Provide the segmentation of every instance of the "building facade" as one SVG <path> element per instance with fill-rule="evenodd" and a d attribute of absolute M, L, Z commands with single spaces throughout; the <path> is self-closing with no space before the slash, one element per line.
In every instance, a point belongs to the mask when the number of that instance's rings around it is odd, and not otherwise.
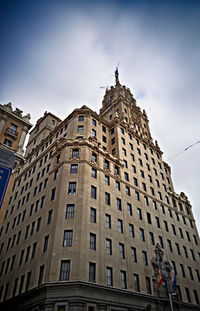
<path fill-rule="evenodd" d="M 162 154 L 157 141 L 153 141 L 150 131 L 148 118 L 145 111 L 141 111 L 129 89 L 120 84 L 117 69 L 115 73 L 116 85 L 106 91 L 99 114 L 84 106 L 75 110 L 63 121 L 47 111 L 39 120 L 31 132 L 25 155 L 26 161 L 15 180 L 0 233 L 0 308 L 7 310 L 42 310 L 55 311 L 71 310 L 169 310 L 168 294 L 172 289 L 173 272 L 176 271 L 177 294 L 174 303 L 174 310 L 200 310 L 200 242 L 189 200 L 184 193 L 175 194 L 169 165 L 162 158 Z M 157 276 L 154 270 L 156 260 L 154 252 L 158 243 L 164 253 L 164 263 L 161 270 L 168 266 L 169 278 L 168 288 L 163 284 L 162 290 L 156 288 Z"/>
<path fill-rule="evenodd" d="M 23 149 L 26 136 L 28 132 L 32 126 L 29 121 L 30 121 L 30 114 L 22 115 L 23 111 L 17 108 L 14 111 L 11 103 L 7 103 L 9 104 L 0 105 L 0 167 L 3 169 L 8 169 L 12 170 L 12 173 L 7 188 L 5 187 L 6 192 L 4 193 L 0 199 L 0 227 L 5 213 L 5 211 L 12 188 L 12 186 L 18 167 L 22 165 L 24 160 L 23 156 L 25 151 Z M 0 185 L 3 187 L 3 184 Z"/>

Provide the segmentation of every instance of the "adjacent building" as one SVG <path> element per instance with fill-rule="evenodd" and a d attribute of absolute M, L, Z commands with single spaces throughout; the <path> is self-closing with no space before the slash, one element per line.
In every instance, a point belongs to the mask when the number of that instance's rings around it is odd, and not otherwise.
<path fill-rule="evenodd" d="M 23 159 L 24 151 L 23 149 L 26 136 L 29 130 L 32 126 L 29 121 L 30 121 L 30 113 L 24 116 L 22 115 L 23 111 L 18 108 L 17 107 L 14 111 L 11 103 L 7 103 L 9 104 L 0 105 L 0 168 L 1 176 L 0 185 L 1 189 L 0 202 L 0 226 L 1 226 L 10 194 L 12 189 L 12 185 L 19 166 L 23 164 L 24 158 Z M 9 169 L 9 176 L 7 176 L 7 180 L 5 180 L 3 175 L 7 173 Z"/>
<path fill-rule="evenodd" d="M 25 155 L 26 162 L 22 167 L 15 180 L 0 233 L 0 310 L 44 310 L 48 311 L 79 310 L 97 311 L 102 310 L 169 310 L 168 294 L 172 289 L 173 274 L 176 270 L 176 296 L 174 300 L 174 310 L 200 310 L 200 242 L 189 200 L 184 193 L 177 194 L 174 189 L 169 165 L 163 161 L 162 154 L 157 141 L 153 141 L 150 131 L 148 118 L 145 111 L 141 111 L 129 89 L 119 83 L 118 69 L 115 73 L 116 84 L 106 91 L 99 114 L 85 106 L 75 110 L 62 121 L 51 113 L 45 112 L 31 132 Z M 155 249 L 161 249 L 164 260 L 160 270 L 167 266 L 168 282 L 163 282 L 162 291 L 157 286 L 157 276 L 154 269 L 158 260 L 154 253 Z"/>

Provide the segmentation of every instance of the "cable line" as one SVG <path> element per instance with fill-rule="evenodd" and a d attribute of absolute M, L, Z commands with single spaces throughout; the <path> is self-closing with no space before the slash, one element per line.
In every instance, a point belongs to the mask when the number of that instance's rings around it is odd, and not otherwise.
<path fill-rule="evenodd" d="M 187 147 L 183 150 L 177 153 L 173 156 L 168 159 L 169 160 L 170 160 L 176 157 L 180 154 L 186 151 L 190 148 L 194 146 L 195 145 L 200 143 L 200 141 L 198 141 L 193 144 Z"/>

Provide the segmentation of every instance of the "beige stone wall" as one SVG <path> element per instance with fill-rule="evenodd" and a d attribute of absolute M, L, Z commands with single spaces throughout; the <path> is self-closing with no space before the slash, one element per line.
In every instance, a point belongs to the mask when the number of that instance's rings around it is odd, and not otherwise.
<path fill-rule="evenodd" d="M 163 238 L 165 260 L 175 261 L 177 272 L 177 283 L 181 288 L 183 301 L 187 301 L 185 287 L 189 288 L 192 303 L 196 303 L 193 290 L 199 291 L 199 280 L 197 280 L 196 270 L 200 271 L 199 239 L 189 203 L 185 197 L 176 196 L 173 192 L 173 187 L 169 168 L 163 163 L 162 153 L 157 145 L 153 143 L 151 139 L 145 141 L 136 131 L 119 117 L 109 122 L 107 117 L 98 116 L 87 107 L 82 109 L 78 109 L 61 123 L 48 136 L 44 125 L 43 140 L 38 145 L 31 157 L 17 178 L 11 201 L 7 208 L 8 212 L 3 224 L 0 247 L 4 243 L 3 249 L 0 256 L 0 262 L 5 261 L 5 267 L 0 282 L 0 287 L 9 282 L 8 298 L 12 296 L 15 278 L 19 278 L 17 292 L 18 293 L 21 275 L 25 275 L 24 283 L 22 291 L 24 291 L 28 272 L 32 271 L 31 277 L 30 288 L 37 287 L 40 266 L 45 265 L 43 282 L 59 281 L 61 260 L 71 260 L 70 280 L 76 280 L 89 281 L 89 262 L 96 263 L 96 283 L 106 285 L 106 266 L 113 268 L 113 286 L 121 289 L 120 270 L 126 271 L 127 289 L 134 290 L 133 273 L 139 274 L 140 288 L 141 293 L 147 293 L 145 277 L 151 278 L 153 274 L 151 263 L 154 253 L 155 246 L 151 242 L 149 233 L 153 232 L 155 243 L 160 243 L 159 235 Z M 64 230 L 73 230 L 73 239 L 71 247 L 63 247 L 63 240 Z M 66 219 L 66 204 L 75 204 L 75 211 L 74 218 Z M 68 194 L 68 188 L 69 182 L 76 182 L 77 187 L 76 194 Z M 96 250 L 90 250 L 90 233 L 96 234 Z M 106 238 L 112 240 L 112 255 L 106 255 Z M 11 263 L 13 255 L 16 255 L 14 266 L 5 273 L 5 268 L 9 257 Z M 90 219 L 90 207 L 96 208 L 96 223 L 92 223 Z M 125 259 L 121 259 L 119 255 L 119 243 L 124 243 Z M 106 228 L 105 221 L 105 214 L 109 214 L 111 218 L 111 229 Z M 11 247 L 14 234 L 17 240 L 18 231 L 21 231 L 21 237 L 18 244 Z M 137 252 L 137 262 L 132 262 L 131 247 L 135 247 Z M 44 238 L 49 234 L 49 241 L 47 251 L 43 254 Z M 91 185 L 97 187 L 97 199 L 91 198 Z M 78 172 L 74 174 L 69 173 L 71 164 L 78 164 Z M 105 192 L 110 193 L 111 205 L 105 205 Z M 142 250 L 147 253 L 148 265 L 143 265 Z M 79 149 L 79 157 L 75 159 L 71 157 L 73 149 Z M 118 231 L 118 219 L 123 221 L 123 234 Z M 117 210 L 116 198 L 121 198 L 122 210 Z M 37 243 L 35 258 L 31 259 L 32 249 L 35 242 Z M 135 237 L 130 237 L 129 224 L 134 226 Z M 184 264 L 186 279 L 181 276 L 180 264 Z M 145 241 L 140 241 L 140 228 L 144 229 Z M 23 215 L 26 209 L 25 219 L 17 224 L 19 214 Z M 22 265 L 18 265 L 23 248 L 25 252 Z M 97 170 L 97 179 L 91 176 L 92 167 Z M 110 164 L 110 171 L 104 168 L 105 158 Z M 127 203 L 132 204 L 132 215 L 128 214 Z M 97 163 L 92 162 L 92 152 L 97 154 Z M 48 216 L 52 209 L 52 219 L 51 224 L 47 224 Z M 77 130 L 79 125 L 84 125 L 84 131 L 78 134 Z M 192 268 L 194 281 L 190 279 L 188 267 Z M 172 194 L 176 197 L 177 207 L 172 205 Z M 105 185 L 105 175 L 110 177 L 110 185 Z M 52 188 L 56 188 L 55 197 L 51 202 Z M 30 255 L 25 263 L 26 252 L 30 245 Z M 188 249 L 188 259 L 184 255 L 183 245 Z M 40 229 L 36 232 L 37 221 L 41 217 Z M 119 176 L 113 172 L 116 164 L 119 168 Z M 179 244 L 181 255 L 177 254 L 175 243 Z M 34 233 L 30 235 L 31 225 L 35 221 Z M 44 207 L 40 208 L 41 198 L 45 196 Z M 167 239 L 171 241 L 173 252 L 169 250 Z M 138 219 L 138 208 L 141 209 L 142 219 Z M 119 103 L 120 113 L 124 111 L 124 105 Z M 26 228 L 30 225 L 28 236 L 25 240 Z M 148 223 L 147 213 L 151 214 L 151 224 Z M 116 188 L 116 181 L 120 182 L 120 192 Z M 79 115 L 84 115 L 84 121 L 78 121 Z M 125 180 L 124 172 L 128 173 L 129 181 Z M 92 137 L 92 130 L 96 130 L 96 138 Z M 126 187 L 130 187 L 130 197 L 126 192 Z M 168 221 L 168 233 L 163 222 Z M 190 249 L 194 251 L 195 259 L 193 261 Z M 39 204 L 37 212 L 34 207 L 39 199 Z M 136 200 L 136 190 L 140 196 L 140 200 Z M 149 199 L 149 205 L 145 205 L 145 197 Z M 156 218 L 160 220 L 160 229 L 157 225 Z M 11 244 L 6 252 L 7 245 L 9 238 Z M 179 228 L 181 227 L 184 239 L 180 235 Z M 116 151 L 114 157 L 111 153 L 114 147 Z M 111 144 L 112 137 L 115 137 L 115 144 Z M 155 195 L 151 194 L 150 187 L 154 189 Z M 186 210 L 186 206 L 189 206 L 190 216 Z M 107 129 L 105 134 L 102 129 L 103 125 Z M 132 165 L 136 166 L 136 172 L 133 172 Z M 127 111 L 127 115 L 131 118 L 131 111 Z M 106 137 L 106 143 L 102 141 L 102 136 Z M 58 173 L 56 181 L 54 177 L 57 169 Z M 179 200 L 182 204 L 183 210 L 178 205 Z M 175 228 L 176 236 L 172 230 L 172 224 Z M 111 128 L 114 128 L 114 134 L 110 134 Z M 10 226 L 6 234 L 6 228 L 9 222 Z M 126 159 L 128 168 L 123 166 Z M 126 149 L 126 157 L 121 149 Z M 32 204 L 34 206 L 31 216 L 30 214 Z M 186 230 L 190 236 L 190 242 L 187 237 Z M 195 235 L 198 245 L 196 245 L 193 235 Z M 138 185 L 133 184 L 136 177 Z M 16 225 L 12 227 L 16 216 Z M 48 182 L 45 188 L 44 185 L 48 177 Z M 144 173 L 144 177 L 141 176 L 141 169 Z M 145 191 L 142 182 L 147 186 Z M 37 194 L 33 195 L 36 186 Z M 117 106 L 113 105 L 113 113 Z M 142 167 L 138 161 L 142 159 Z M 156 201 L 156 209 L 152 202 Z M 165 202 L 168 195 L 169 203 Z M 92 120 L 96 119 L 96 126 Z M 83 135 L 83 139 L 76 138 Z M 125 138 L 125 145 L 121 141 Z M 134 161 L 130 154 L 134 154 Z M 42 182 L 41 191 L 38 190 Z M 151 183 L 148 174 L 152 177 Z M 129 147 L 131 142 L 133 150 Z M 169 210 L 173 213 L 171 218 Z M 180 217 L 178 222 L 176 214 Z M 150 172 L 146 165 L 150 166 Z M 162 194 L 162 200 L 158 193 Z M 161 206 L 164 206 L 165 214 Z M 38 172 L 40 176 L 37 181 Z M 28 193 L 30 194 L 26 203 Z M 32 142 L 34 138 L 32 133 Z M 159 183 L 159 188 L 156 179 Z"/>

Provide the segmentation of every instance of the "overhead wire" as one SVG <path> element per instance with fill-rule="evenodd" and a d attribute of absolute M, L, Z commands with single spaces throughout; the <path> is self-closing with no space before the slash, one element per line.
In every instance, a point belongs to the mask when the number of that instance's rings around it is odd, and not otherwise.
<path fill-rule="evenodd" d="M 190 145 L 183 150 L 179 152 L 172 156 L 173 157 L 168 158 L 168 160 L 170 160 L 174 158 L 188 150 L 190 148 L 200 143 L 200 141 L 198 141 L 196 142 L 191 145 Z"/>

